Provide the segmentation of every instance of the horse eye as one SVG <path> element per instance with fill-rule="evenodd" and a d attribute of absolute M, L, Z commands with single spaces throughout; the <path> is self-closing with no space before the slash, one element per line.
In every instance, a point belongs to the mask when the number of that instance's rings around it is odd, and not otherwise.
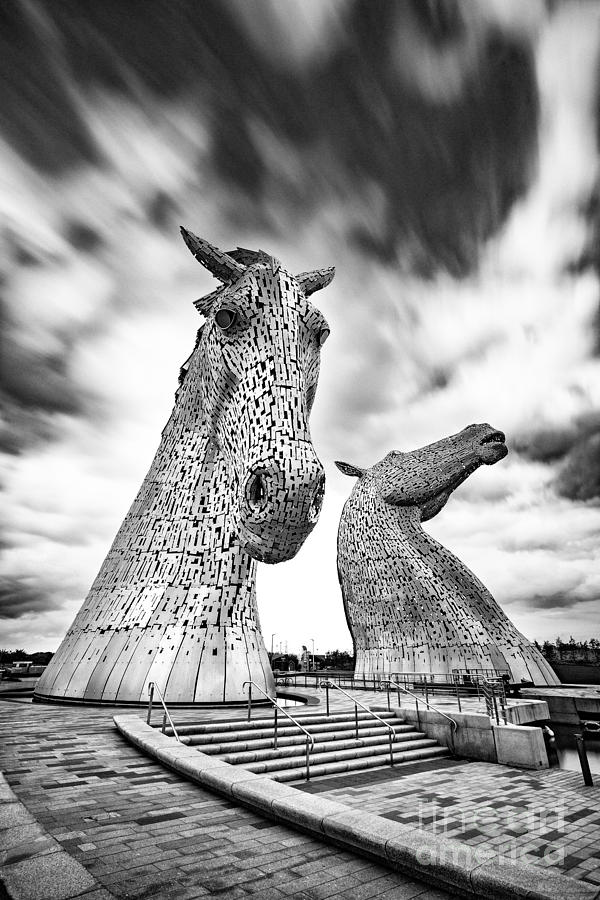
<path fill-rule="evenodd" d="M 317 337 L 318 343 L 320 347 L 324 344 L 328 337 L 330 333 L 329 328 L 322 328 L 318 333 Z"/>
<path fill-rule="evenodd" d="M 227 331 L 232 327 L 236 320 L 237 314 L 235 310 L 224 308 L 220 308 L 215 315 L 215 322 L 222 331 Z"/>

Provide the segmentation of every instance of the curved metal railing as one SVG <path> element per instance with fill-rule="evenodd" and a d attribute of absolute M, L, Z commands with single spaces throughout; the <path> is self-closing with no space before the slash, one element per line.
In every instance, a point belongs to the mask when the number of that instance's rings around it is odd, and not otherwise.
<path fill-rule="evenodd" d="M 397 735 L 393 727 L 377 714 L 355 698 L 334 682 L 328 680 L 320 683 L 320 687 L 326 689 L 326 713 L 329 718 L 329 689 L 332 688 L 339 691 L 343 694 L 355 704 L 355 721 L 356 739 L 359 740 L 358 709 L 359 705 L 365 711 L 384 725 L 388 730 L 388 734 L 390 753 L 390 765 L 394 766 L 393 745 L 393 741 L 396 740 Z"/>
<path fill-rule="evenodd" d="M 243 683 L 242 688 L 245 688 L 248 684 L 248 711 L 247 720 L 251 721 L 252 703 L 252 687 L 257 688 L 260 692 L 271 704 L 274 709 L 274 738 L 273 749 L 278 750 L 278 712 L 282 712 L 292 723 L 304 733 L 306 742 L 306 781 L 310 780 L 310 753 L 313 749 L 314 745 L 314 737 L 292 716 L 260 687 L 256 682 L 250 680 Z"/>
<path fill-rule="evenodd" d="M 507 724 L 506 698 L 505 685 L 503 679 L 492 679 L 481 676 L 477 678 L 478 691 L 480 686 L 486 706 L 487 713 L 491 719 L 495 718 L 496 724 L 500 724 L 498 708 L 498 700 L 500 701 L 501 713 L 504 724 Z"/>
<path fill-rule="evenodd" d="M 147 720 L 147 724 L 150 725 L 153 705 L 154 695 L 155 691 L 157 693 L 161 704 L 163 708 L 162 734 L 166 734 L 166 722 L 168 721 L 173 732 L 178 742 L 181 742 L 181 740 L 167 708 L 166 704 L 158 686 L 153 682 L 149 682 L 148 686 L 149 698 Z"/>
<path fill-rule="evenodd" d="M 419 702 L 423 702 L 429 708 L 433 710 L 443 717 L 451 722 L 452 728 L 450 735 L 450 748 L 453 755 L 455 752 L 454 736 L 458 728 L 458 723 L 444 712 L 433 705 L 429 703 L 428 699 L 419 698 L 419 697 L 397 682 L 387 680 L 383 680 L 380 684 L 387 684 L 393 686 L 398 692 L 398 701 L 400 705 L 400 690 L 412 697 L 415 701 L 417 720 L 417 727 L 421 729 L 420 721 L 419 706 Z"/>
<path fill-rule="evenodd" d="M 383 680 L 379 683 L 391 685 L 395 690 L 404 692 L 414 698 L 416 703 L 417 715 L 418 717 L 418 703 L 420 702 L 424 703 L 428 708 L 432 709 L 448 720 L 452 723 L 454 734 L 458 728 L 458 723 L 448 715 L 425 699 L 419 697 L 397 682 L 389 680 Z"/>

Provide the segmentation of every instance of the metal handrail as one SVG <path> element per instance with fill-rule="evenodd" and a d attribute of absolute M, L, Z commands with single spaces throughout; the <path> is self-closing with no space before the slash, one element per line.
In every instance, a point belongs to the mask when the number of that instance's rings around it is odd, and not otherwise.
<path fill-rule="evenodd" d="M 274 708 L 274 738 L 273 749 L 278 750 L 278 711 L 280 711 L 297 727 L 305 734 L 306 740 L 306 781 L 310 780 L 310 753 L 314 747 L 314 737 L 292 716 L 260 687 L 256 682 L 251 680 L 243 682 L 242 689 L 248 685 L 248 713 L 247 720 L 251 721 L 252 701 L 252 686 L 258 689 L 263 696 L 269 701 Z"/>
<path fill-rule="evenodd" d="M 505 683 L 500 679 L 491 679 L 481 678 L 480 682 L 485 700 L 487 713 L 491 718 L 495 717 L 497 725 L 501 724 L 498 711 L 497 697 L 499 698 L 503 723 L 507 724 Z"/>
<path fill-rule="evenodd" d="M 348 693 L 338 685 L 328 680 L 320 683 L 320 687 L 326 689 L 326 713 L 329 718 L 329 688 L 334 688 L 342 693 L 355 704 L 355 719 L 356 739 L 359 740 L 358 711 L 358 706 L 382 723 L 388 730 L 388 735 L 390 751 L 390 765 L 394 766 L 393 747 L 393 741 L 397 739 L 397 735 L 394 728 L 377 714 Z"/>
<path fill-rule="evenodd" d="M 163 697 L 158 687 L 154 682 L 150 682 L 148 685 L 149 698 L 147 720 L 147 724 L 151 725 L 151 717 L 155 690 L 158 695 L 159 699 L 164 711 L 163 716 L 162 729 L 162 733 L 166 734 L 166 722 L 168 721 L 178 742 L 182 742 L 170 715 Z"/>
<path fill-rule="evenodd" d="M 418 702 L 424 702 L 427 707 L 435 711 L 452 723 L 454 732 L 455 733 L 458 728 L 457 722 L 445 713 L 426 700 L 418 697 L 399 683 L 389 680 L 382 680 L 381 684 L 388 684 L 393 686 L 398 692 L 401 690 L 415 699 L 416 705 L 418 726 L 420 724 L 418 706 Z"/>
<path fill-rule="evenodd" d="M 455 693 L 460 712 L 461 696 L 468 696 L 476 691 L 479 698 L 481 691 L 481 680 L 483 676 L 479 674 L 471 674 L 468 681 L 463 681 L 461 675 L 456 673 L 408 672 L 398 673 L 390 672 L 387 677 L 396 678 L 403 684 L 409 683 L 414 690 L 424 691 L 427 700 L 430 693 L 443 692 Z M 324 672 L 290 672 L 274 673 L 277 683 L 291 684 L 304 687 L 317 686 L 319 680 L 326 678 L 351 690 L 380 690 L 382 675 L 356 676 L 350 672 L 343 674 L 335 674 Z M 488 676 L 500 683 L 501 677 Z"/>

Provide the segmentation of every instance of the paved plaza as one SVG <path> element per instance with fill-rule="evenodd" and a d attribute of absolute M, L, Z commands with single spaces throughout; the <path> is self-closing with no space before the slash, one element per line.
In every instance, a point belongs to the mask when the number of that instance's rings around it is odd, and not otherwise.
<path fill-rule="evenodd" d="M 319 780 L 307 785 L 297 786 L 301 791 L 325 794 L 328 798 L 435 834 L 457 839 L 481 850 L 487 848 L 494 857 L 556 868 L 572 877 L 600 886 L 600 788 L 583 786 L 581 774 L 556 770 L 527 771 L 490 763 L 440 759 L 433 764 L 417 764 L 401 767 L 395 772 L 389 769 Z"/>
<path fill-rule="evenodd" d="M 297 785 L 300 790 L 312 793 L 322 793 L 329 798 L 399 822 L 462 841 L 474 847 L 487 848 L 497 857 L 556 868 L 571 877 L 600 886 L 600 775 L 595 775 L 595 787 L 585 786 L 580 772 L 551 769 L 529 771 L 491 763 L 441 759 L 435 762 L 399 767 L 396 773 L 388 768 L 375 771 L 320 779 L 309 785 Z M 354 692 L 358 699 L 375 708 L 385 706 L 385 694 L 373 692 Z M 456 699 L 450 695 L 432 697 L 430 701 L 450 715 L 458 710 Z M 483 698 L 474 697 L 461 701 L 462 712 L 485 714 L 486 710 Z M 527 702 L 510 698 L 508 706 L 517 706 Z M 341 701 L 337 693 L 331 702 L 337 708 Z M 403 705 L 413 705 L 412 699 L 403 699 Z"/>
<path fill-rule="evenodd" d="M 53 838 L 91 873 L 109 894 L 90 893 L 90 899 L 163 897 L 184 900 L 209 896 L 271 900 L 292 896 L 300 900 L 367 900 L 372 897 L 388 900 L 443 900 L 449 895 L 372 862 L 274 822 L 194 785 L 145 757 L 121 737 L 111 722 L 115 710 L 46 706 L 0 701 L 0 768 L 19 799 Z M 185 721 L 214 717 L 214 712 L 180 711 L 175 719 Z M 27 855 L 28 846 L 15 847 L 5 864 Z"/>
<path fill-rule="evenodd" d="M 44 706 L 17 699 L 0 701 L 0 767 L 18 799 L 64 850 L 81 863 L 108 894 L 89 893 L 90 899 L 162 897 L 168 898 L 223 897 L 296 898 L 363 900 L 373 897 L 439 900 L 449 895 L 375 863 L 274 822 L 191 783 L 141 754 L 118 734 L 111 721 L 116 709 Z M 555 770 L 528 771 L 486 763 L 440 758 L 434 761 L 320 779 L 295 785 L 299 791 L 316 793 L 392 820 L 462 841 L 502 859 L 548 866 L 591 885 L 600 885 L 600 788 L 583 786 L 580 774 Z M 175 722 L 245 718 L 243 710 L 176 710 Z M 381 703 L 381 695 L 362 693 L 357 696 L 366 703 Z M 14 848 L 6 864 L 27 854 L 26 846 Z M 333 710 L 344 706 L 339 694 L 331 700 Z"/>

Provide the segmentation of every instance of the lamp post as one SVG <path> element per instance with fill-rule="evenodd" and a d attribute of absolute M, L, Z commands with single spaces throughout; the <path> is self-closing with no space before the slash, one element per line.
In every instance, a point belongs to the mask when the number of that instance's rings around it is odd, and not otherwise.
<path fill-rule="evenodd" d="M 312 668 L 314 672 L 315 670 L 315 643 L 314 638 L 311 638 L 312 646 Z"/>
<path fill-rule="evenodd" d="M 273 633 L 271 636 L 271 652 L 270 657 L 272 661 L 274 650 L 274 643 L 273 645 L 274 637 L 275 637 L 277 633 Z"/>

